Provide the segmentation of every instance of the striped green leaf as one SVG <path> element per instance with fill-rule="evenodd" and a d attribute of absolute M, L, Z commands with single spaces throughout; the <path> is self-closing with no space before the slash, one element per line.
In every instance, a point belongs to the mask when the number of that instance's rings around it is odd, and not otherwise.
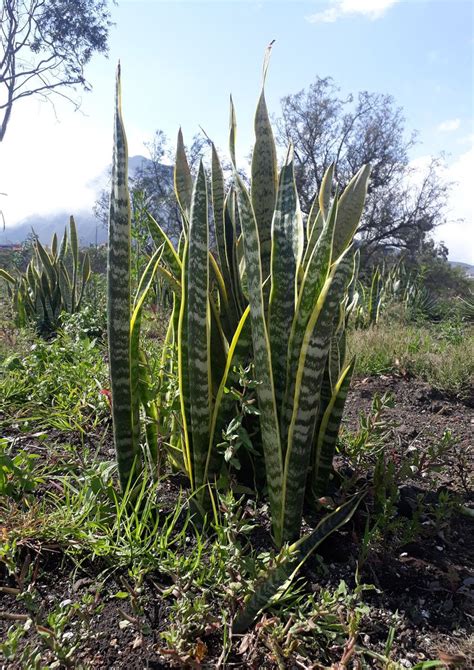
<path fill-rule="evenodd" d="M 64 232 L 59 249 L 58 258 L 58 260 L 64 260 L 66 254 L 68 249 L 68 240 L 67 229 L 65 228 Z"/>
<path fill-rule="evenodd" d="M 130 241 L 131 229 L 127 171 L 128 167 L 128 158 L 127 145 L 121 110 L 120 65 L 117 70 L 115 115 L 114 124 L 114 147 L 112 169 L 112 185 L 110 203 L 108 259 L 108 335 L 109 357 L 112 397 L 112 410 L 114 437 L 120 481 L 124 490 L 132 474 L 137 474 L 139 467 L 139 451 L 135 433 L 133 429 L 132 412 L 133 401 L 132 394 L 130 325 L 131 312 L 130 257 Z M 71 218 L 71 246 L 75 228 Z M 72 293 L 75 290 L 73 277 Z"/>
<path fill-rule="evenodd" d="M 76 308 L 77 298 L 77 281 L 79 269 L 79 247 L 76 224 L 73 216 L 71 214 L 69 223 L 70 233 L 70 241 L 73 267 L 72 286 L 71 309 L 74 312 Z"/>
<path fill-rule="evenodd" d="M 181 261 L 172 243 L 169 238 L 151 214 L 147 212 L 147 222 L 150 235 L 157 249 L 158 248 L 162 248 L 162 260 L 166 265 L 175 279 L 179 282 L 181 278 Z"/>
<path fill-rule="evenodd" d="M 90 279 L 91 275 L 91 267 L 89 254 L 86 252 L 84 255 L 82 265 L 82 272 L 81 287 L 78 301 L 77 306 L 78 311 L 81 305 L 84 294 L 85 289 Z"/>
<path fill-rule="evenodd" d="M 354 357 L 342 372 L 333 390 L 329 403 L 324 412 L 317 436 L 312 471 L 312 493 L 316 499 L 327 494 L 327 488 L 333 460 L 336 444 L 345 404 L 355 364 Z"/>
<path fill-rule="evenodd" d="M 211 188 L 214 224 L 219 259 L 219 263 L 224 281 L 228 287 L 230 284 L 230 277 L 229 262 L 227 257 L 227 253 L 225 235 L 225 223 L 224 212 L 225 196 L 224 177 L 222 168 L 214 143 L 212 143 L 211 182 Z"/>
<path fill-rule="evenodd" d="M 212 383 L 211 390 L 212 396 L 216 393 L 224 373 L 228 348 L 228 343 L 221 320 L 219 309 L 214 299 L 213 295 L 209 295 L 210 313 L 210 357 L 211 379 Z"/>
<path fill-rule="evenodd" d="M 35 249 L 39 259 L 45 271 L 48 278 L 51 292 L 56 283 L 57 277 L 53 262 L 49 254 L 42 245 L 38 239 L 35 244 Z"/>
<path fill-rule="evenodd" d="M 303 249 L 303 226 L 294 176 L 294 166 L 293 151 L 291 146 L 280 174 L 279 185 L 272 226 L 271 273 L 271 284 L 268 315 L 268 324 L 277 408 L 280 409 L 285 391 L 288 348 L 288 343 L 294 315 L 297 291 L 297 275 Z"/>
<path fill-rule="evenodd" d="M 264 89 L 265 79 L 268 62 L 269 51 L 267 51 L 264 66 L 264 72 L 262 88 L 256 111 L 254 123 L 255 141 L 251 169 L 251 198 L 259 236 L 262 272 L 263 280 L 270 274 L 271 238 L 272 220 L 276 202 L 278 175 L 277 168 L 276 147 L 265 98 Z"/>
<path fill-rule="evenodd" d="M 327 279 L 330 266 L 333 235 L 338 212 L 337 196 L 333 202 L 331 209 L 307 266 L 300 289 L 294 317 L 289 338 L 286 377 L 286 386 L 283 406 L 281 411 L 282 425 L 282 441 L 286 452 L 287 436 L 293 410 L 293 404 L 298 366 L 306 328 Z"/>
<path fill-rule="evenodd" d="M 210 344 L 209 284 L 208 223 L 208 202 L 206 178 L 203 165 L 201 161 L 193 193 L 189 229 L 188 268 L 187 300 L 188 342 L 188 357 L 190 408 L 194 475 L 195 485 L 198 489 L 204 482 L 204 473 L 208 449 L 211 411 L 211 395 Z"/>
<path fill-rule="evenodd" d="M 174 183 L 176 196 L 183 218 L 185 228 L 187 228 L 189 219 L 193 187 L 192 177 L 186 155 L 182 132 L 180 127 L 178 134 L 176 155 L 174 173 Z"/>
<path fill-rule="evenodd" d="M 304 563 L 317 548 L 322 543 L 333 533 L 349 521 L 352 517 L 365 494 L 359 494 L 351 499 L 323 518 L 314 530 L 290 546 L 284 548 L 276 559 L 274 564 L 253 587 L 252 592 L 245 600 L 243 609 L 237 614 L 233 624 L 233 633 L 242 633 L 250 627 L 260 613 L 273 602 L 278 595 L 284 593 L 299 571 Z"/>
<path fill-rule="evenodd" d="M 190 481 L 191 487 L 194 488 L 194 477 L 191 432 L 192 428 L 191 419 L 190 396 L 189 365 L 188 347 L 189 343 L 187 310 L 188 306 L 188 241 L 186 240 L 183 245 L 182 259 L 182 274 L 181 285 L 182 289 L 181 298 L 179 305 L 179 316 L 177 328 L 178 378 L 182 428 L 182 443 L 183 459 L 186 471 Z"/>
<path fill-rule="evenodd" d="M 370 165 L 364 165 L 352 179 L 347 186 L 341 196 L 339 202 L 337 223 L 334 234 L 333 248 L 333 252 L 332 256 L 333 260 L 337 259 L 345 250 L 352 240 L 359 224 L 365 201 L 370 173 Z"/>
<path fill-rule="evenodd" d="M 350 276 L 350 266 L 341 262 L 343 255 L 333 266 L 316 303 L 305 330 L 296 375 L 294 395 L 289 398 L 292 411 L 291 421 L 289 425 L 283 484 L 283 541 L 292 540 L 298 536 L 302 517 L 306 478 L 310 462 L 312 439 L 317 418 L 321 386 L 331 339 L 335 326 L 335 314 L 338 314 L 339 304 L 343 298 Z"/>
<path fill-rule="evenodd" d="M 243 292 L 241 280 L 241 276 L 239 264 L 239 241 L 237 235 L 237 208 L 235 191 L 232 187 L 225 200 L 225 212 L 224 217 L 226 250 L 229 263 L 231 294 L 235 310 L 236 318 L 240 318 L 247 305 L 247 300 Z M 240 245 L 243 249 L 243 243 Z"/>
<path fill-rule="evenodd" d="M 139 444 L 140 434 L 140 399 L 146 396 L 145 390 L 146 386 L 144 378 L 144 359 L 140 351 L 140 342 L 141 320 L 143 306 L 153 284 L 160 264 L 163 246 L 155 251 L 141 276 L 133 306 L 130 324 L 130 361 L 131 393 L 132 403 L 131 408 L 133 437 L 135 442 Z M 156 465 L 157 443 L 151 444 L 147 441 L 152 461 Z M 147 433 L 149 439 L 156 432 L 149 426 Z M 153 411 L 146 397 L 146 410 Z"/>
<path fill-rule="evenodd" d="M 59 262 L 58 277 L 59 284 L 64 307 L 66 311 L 71 312 L 71 288 L 70 279 L 67 271 L 63 261 L 61 259 Z"/>
<path fill-rule="evenodd" d="M 11 284 L 15 285 L 16 283 L 16 279 L 5 270 L 1 268 L 0 269 L 0 277 L 2 278 Z"/>
<path fill-rule="evenodd" d="M 325 220 L 327 218 L 332 191 L 332 185 L 334 170 L 334 162 L 328 168 L 325 173 L 322 181 L 318 199 L 319 204 L 319 208 Z"/>
<path fill-rule="evenodd" d="M 224 372 L 215 399 L 211 421 L 209 440 L 209 449 L 207 458 L 205 480 L 207 481 L 217 475 L 221 459 L 216 451 L 216 446 L 220 441 L 223 430 L 229 425 L 234 407 L 235 401 L 227 392 L 232 386 L 238 386 L 238 375 L 235 371 L 239 365 L 247 366 L 251 340 L 250 321 L 248 317 L 251 308 L 247 307 L 237 327 L 228 351 Z"/>
<path fill-rule="evenodd" d="M 58 238 L 56 232 L 54 232 L 52 237 L 51 244 L 51 253 L 53 257 L 53 259 L 56 259 L 58 250 Z"/>
<path fill-rule="evenodd" d="M 260 423 L 269 498 L 272 517 L 274 538 L 277 545 L 281 545 L 282 531 L 282 499 L 281 495 L 283 467 L 277 411 L 275 398 L 270 345 L 265 318 L 265 309 L 262 288 L 262 272 L 258 228 L 249 195 L 239 175 L 235 171 L 234 176 L 236 181 L 240 220 L 242 226 L 251 322 L 255 373 L 258 380 L 257 393 L 260 415 Z"/>

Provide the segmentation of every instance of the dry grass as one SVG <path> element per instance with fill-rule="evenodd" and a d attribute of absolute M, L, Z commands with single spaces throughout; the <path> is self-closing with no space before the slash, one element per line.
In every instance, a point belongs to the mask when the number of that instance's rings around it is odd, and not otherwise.
<path fill-rule="evenodd" d="M 445 391 L 467 396 L 474 383 L 474 327 L 462 324 L 449 323 L 429 324 L 409 324 L 393 320 L 383 322 L 367 330 L 354 330 L 349 333 L 349 351 L 357 356 L 356 373 L 363 374 L 377 374 L 396 370 L 422 378 L 437 388 Z"/>

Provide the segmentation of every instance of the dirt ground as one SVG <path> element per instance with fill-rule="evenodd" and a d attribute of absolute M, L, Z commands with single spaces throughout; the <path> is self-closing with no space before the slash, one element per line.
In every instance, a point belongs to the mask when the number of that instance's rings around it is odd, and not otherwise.
<path fill-rule="evenodd" d="M 389 537 L 385 546 L 383 540 L 363 565 L 359 580 L 376 588 L 364 592 L 364 602 L 370 606 L 370 616 L 365 616 L 360 626 L 360 644 L 382 653 L 389 628 L 396 619 L 392 656 L 404 667 L 409 668 L 423 660 L 442 659 L 448 667 L 474 668 L 474 519 L 454 511 L 447 525 L 434 529 L 432 519 L 421 516 L 420 523 L 426 530 L 419 539 L 397 547 Z M 195 660 L 187 664 L 165 651 L 159 634 L 166 626 L 169 605 L 161 596 L 162 577 L 154 574 L 146 578 L 141 596 L 142 612 L 138 618 L 127 601 L 101 597 L 101 562 L 74 564 L 63 556 L 59 547 L 43 545 L 38 553 L 34 546 L 24 548 L 24 560 L 31 563 L 37 576 L 38 610 L 45 614 L 61 601 L 79 601 L 86 593 L 101 599 L 104 608 L 96 614 L 91 606 L 90 634 L 84 639 L 75 655 L 75 667 L 124 669 L 181 667 L 278 668 L 323 667 L 317 663 L 309 667 L 289 658 L 282 667 L 275 651 L 261 643 L 257 627 L 242 645 L 242 638 L 236 638 L 232 652 L 224 665 L 219 665 L 219 635 L 211 628 L 199 642 L 206 646 L 206 656 L 201 665 Z M 396 455 L 415 449 L 426 451 L 439 442 L 446 430 L 451 431 L 453 439 L 441 458 L 445 467 L 432 467 L 427 476 L 403 483 L 397 513 L 408 519 L 415 514 L 417 495 L 423 495 L 436 507 L 441 492 L 451 492 L 465 507 L 474 506 L 472 487 L 473 465 L 472 441 L 474 422 L 472 399 L 464 401 L 444 396 L 424 383 L 392 376 L 355 380 L 346 406 L 345 429 L 356 430 L 359 413 L 368 413 L 374 393 L 392 392 L 395 401 L 393 409 L 387 410 L 387 416 L 393 423 L 390 435 Z M 352 588 L 364 523 L 356 516 L 351 524 L 335 535 L 318 550 L 329 568 L 321 574 L 320 559 L 310 559 L 304 570 L 308 588 L 314 592 L 338 585 L 342 579 Z M 18 586 L 0 566 L 1 605 L 0 636 L 14 623 L 27 615 L 25 608 L 10 589 Z M 115 573 L 107 582 L 107 591 L 111 593 L 125 589 L 126 575 Z M 165 484 L 171 505 L 180 484 L 171 478 Z M 334 663 L 344 655 L 344 649 L 335 647 L 327 653 Z M 366 659 L 367 667 L 384 667 L 374 659 Z M 12 663 L 3 668 L 23 668 L 21 664 Z M 349 660 L 346 667 L 359 667 Z"/>

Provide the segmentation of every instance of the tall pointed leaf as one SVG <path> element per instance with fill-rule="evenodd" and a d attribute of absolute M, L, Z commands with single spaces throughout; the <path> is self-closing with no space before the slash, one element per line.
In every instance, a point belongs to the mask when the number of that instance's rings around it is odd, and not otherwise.
<path fill-rule="evenodd" d="M 286 375 L 288 348 L 288 342 L 294 315 L 297 290 L 297 273 L 303 251 L 303 226 L 294 177 L 294 164 L 292 147 L 289 148 L 285 164 L 281 170 L 277 198 L 272 225 L 271 276 L 271 284 L 268 315 L 268 324 L 277 408 L 280 410 L 286 383 Z"/>
<path fill-rule="evenodd" d="M 328 168 L 325 173 L 322 181 L 318 199 L 319 203 L 319 207 L 325 220 L 328 214 L 329 206 L 332 190 L 332 183 L 334 171 L 334 162 Z"/>
<path fill-rule="evenodd" d="M 132 428 L 134 440 L 138 444 L 140 437 L 140 397 L 144 395 L 143 376 L 139 370 L 143 365 L 143 358 L 140 352 L 140 342 L 141 320 L 143 306 L 153 284 L 161 259 L 161 255 L 163 252 L 163 246 L 155 251 L 141 276 L 133 306 L 133 310 L 130 322 L 130 373 L 132 392 L 131 391 L 132 403 L 131 407 L 132 423 Z M 149 444 L 152 459 L 156 457 L 157 449 L 156 444 Z M 150 431 L 146 434 L 150 437 Z"/>
<path fill-rule="evenodd" d="M 287 434 L 291 420 L 295 390 L 297 371 L 306 327 L 325 283 L 329 272 L 334 229 L 337 217 L 338 209 L 337 197 L 335 198 L 322 232 L 314 248 L 301 284 L 297 303 L 289 337 L 287 361 L 285 397 L 281 412 L 282 440 L 285 451 Z"/>
<path fill-rule="evenodd" d="M 315 498 L 326 495 L 328 482 L 334 456 L 335 448 L 343 413 L 345 403 L 347 396 L 354 367 L 355 361 L 354 357 L 347 367 L 343 370 L 341 375 L 335 386 L 329 403 L 323 415 L 317 438 L 312 469 L 312 491 Z"/>
<path fill-rule="evenodd" d="M 209 287 L 208 220 L 208 203 L 206 178 L 203 165 L 201 161 L 193 193 L 189 231 L 187 312 L 188 326 L 188 357 L 190 404 L 195 486 L 200 487 L 204 481 L 204 473 L 208 449 L 211 410 L 210 406 L 211 400 L 210 342 L 209 305 L 208 293 Z"/>
<path fill-rule="evenodd" d="M 68 242 L 67 227 L 66 229 L 65 227 L 64 232 L 59 249 L 58 258 L 60 260 L 64 260 L 68 247 Z"/>
<path fill-rule="evenodd" d="M 178 282 L 181 280 L 181 261 L 172 243 L 169 238 L 158 223 L 151 214 L 147 212 L 147 217 L 148 229 L 153 240 L 157 248 L 162 248 L 162 259 L 169 268 L 171 272 Z"/>
<path fill-rule="evenodd" d="M 242 633 L 251 625 L 260 612 L 264 610 L 280 590 L 287 588 L 301 568 L 304 563 L 320 544 L 324 541 L 334 532 L 350 520 L 365 494 L 361 494 L 354 497 L 323 518 L 314 530 L 289 547 L 283 549 L 280 556 L 276 559 L 275 564 L 266 573 L 261 580 L 256 583 L 245 601 L 242 611 L 237 614 L 233 624 L 233 632 Z"/>
<path fill-rule="evenodd" d="M 51 292 L 56 282 L 56 273 L 53 264 L 52 260 L 49 254 L 44 248 L 38 238 L 36 242 L 35 247 L 40 262 L 46 272 L 49 282 Z"/>
<path fill-rule="evenodd" d="M 276 147 L 265 98 L 264 89 L 266 73 L 268 62 L 269 50 L 267 50 L 264 67 L 262 88 L 256 111 L 254 123 L 255 135 L 255 141 L 251 169 L 251 200 L 257 224 L 260 246 L 262 273 L 264 282 L 270 271 L 271 241 L 271 229 L 277 191 L 277 168 Z"/>
<path fill-rule="evenodd" d="M 273 525 L 274 538 L 277 545 L 281 545 L 282 529 L 281 525 L 282 513 L 282 500 L 281 495 L 283 466 L 271 360 L 270 344 L 266 326 L 262 286 L 262 272 L 259 240 L 257 224 L 250 199 L 244 184 L 238 174 L 234 173 L 236 183 L 240 217 L 243 232 L 244 250 L 247 272 L 247 287 L 249 298 L 255 373 L 258 380 L 257 392 L 260 414 L 260 421 L 267 482 Z"/>
<path fill-rule="evenodd" d="M 244 357 L 249 355 L 251 334 L 250 330 L 249 307 L 247 307 L 241 319 L 235 332 L 228 352 L 224 371 L 214 404 L 210 427 L 209 448 L 207 459 L 205 481 L 217 474 L 219 461 L 221 460 L 216 452 L 216 446 L 219 441 L 223 431 L 229 424 L 232 417 L 231 413 L 235 401 L 226 391 L 231 387 L 238 384 L 238 374 L 234 371 L 240 365 L 245 366 L 248 362 Z"/>
<path fill-rule="evenodd" d="M 222 168 L 214 143 L 212 143 L 211 180 L 212 207 L 213 206 L 214 225 L 218 251 L 219 263 L 224 280 L 228 286 L 230 281 L 229 264 L 227 256 L 225 241 L 224 216 L 224 204 L 225 198 L 224 177 Z"/>
<path fill-rule="evenodd" d="M 120 65 L 117 70 L 115 118 L 114 123 L 114 147 L 112 169 L 112 187 L 110 203 L 109 229 L 108 268 L 108 334 L 109 360 L 112 394 L 112 410 L 114 434 L 119 474 L 122 487 L 126 487 L 132 472 L 137 472 L 139 465 L 139 457 L 138 444 L 134 438 L 131 409 L 132 405 L 130 322 L 131 311 L 130 300 L 130 215 L 127 173 L 128 163 L 127 143 L 121 113 Z M 75 228 L 71 218 L 71 246 Z M 74 292 L 74 278 L 72 289 Z"/>
<path fill-rule="evenodd" d="M 302 517 L 306 478 L 310 461 L 312 439 L 318 412 L 320 390 L 332 334 L 335 326 L 335 314 L 338 315 L 339 304 L 343 298 L 350 275 L 350 264 L 342 262 L 344 256 L 333 265 L 306 327 L 297 369 L 294 396 L 290 398 L 293 410 L 289 427 L 283 484 L 284 505 L 283 510 L 283 541 L 293 540 L 298 536 Z"/>
<path fill-rule="evenodd" d="M 54 232 L 52 237 L 51 244 L 51 253 L 54 259 L 56 259 L 58 250 L 58 238 L 56 232 Z"/>
<path fill-rule="evenodd" d="M 365 201 L 370 173 L 370 165 L 364 165 L 348 184 L 341 196 L 339 202 L 337 223 L 334 234 L 333 249 L 332 259 L 335 260 L 342 254 L 351 242 L 359 224 Z"/>
<path fill-rule="evenodd" d="M 72 288 L 71 309 L 73 313 L 76 309 L 77 295 L 77 280 L 79 268 L 79 246 L 76 226 L 74 218 L 71 214 L 69 223 L 70 229 L 70 239 L 73 267 Z"/>
<path fill-rule="evenodd" d="M 185 151 L 182 132 L 180 127 L 178 134 L 177 147 L 174 172 L 174 182 L 176 195 L 183 217 L 186 228 L 189 220 L 193 187 L 191 174 Z"/>
<path fill-rule="evenodd" d="M 190 394 L 189 362 L 188 351 L 189 344 L 188 323 L 188 283 L 189 279 L 188 264 L 188 241 L 186 240 L 183 245 L 182 258 L 182 274 L 181 285 L 182 289 L 177 330 L 178 372 L 179 398 L 180 398 L 182 430 L 183 458 L 186 470 L 192 487 L 194 487 L 194 476 L 191 433 L 192 428 L 191 419 Z M 176 309 L 173 314 L 176 315 Z"/>

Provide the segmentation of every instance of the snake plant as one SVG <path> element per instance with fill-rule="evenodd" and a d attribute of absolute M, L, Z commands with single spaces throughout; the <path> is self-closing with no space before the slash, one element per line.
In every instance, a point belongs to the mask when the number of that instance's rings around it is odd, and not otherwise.
<path fill-rule="evenodd" d="M 148 421 L 146 435 L 150 458 L 154 467 L 158 466 L 158 440 L 156 407 L 153 400 L 148 397 L 147 364 L 144 354 L 140 349 L 140 332 L 142 308 L 158 270 L 162 249 L 157 249 L 150 259 L 141 277 L 135 295 L 132 301 L 130 258 L 131 224 L 128 184 L 128 150 L 121 109 L 121 79 L 119 66 L 117 70 L 114 127 L 114 146 L 109 221 L 108 264 L 107 270 L 108 288 L 108 340 L 112 401 L 113 430 L 121 488 L 126 489 L 142 468 L 142 454 L 140 448 L 140 411 L 142 407 Z"/>
<path fill-rule="evenodd" d="M 33 257 L 24 273 L 18 276 L 10 274 L 4 270 L 0 270 L 0 277 L 7 281 L 15 310 L 18 327 L 34 322 L 40 334 L 49 334 L 59 326 L 61 312 L 75 313 L 80 310 L 84 292 L 91 275 L 90 259 L 87 252 L 80 258 L 77 230 L 74 219 L 71 215 L 69 223 L 69 236 L 66 228 L 59 247 L 56 233 L 53 234 L 50 249 L 45 248 L 38 239 L 35 241 Z"/>
<path fill-rule="evenodd" d="M 211 144 L 211 168 L 209 177 L 201 163 L 194 180 L 186 156 L 182 134 L 179 130 L 175 169 L 175 191 L 183 222 L 181 240 L 176 250 L 158 223 L 149 215 L 150 235 L 156 246 L 156 262 L 151 272 L 159 271 L 174 293 L 174 304 L 167 332 L 162 363 L 162 377 L 172 372 L 178 374 L 180 415 L 163 412 L 170 399 L 166 390 L 157 399 L 157 426 L 174 464 L 186 472 L 194 490 L 200 492 L 207 483 L 218 479 L 226 464 L 218 448 L 223 431 L 237 413 L 230 389 L 239 386 L 238 368 L 251 362 L 255 373 L 258 414 L 255 445 L 261 445 L 275 544 L 280 547 L 299 538 L 305 499 L 315 500 L 326 493 L 340 420 L 354 364 L 345 359 L 345 327 L 355 280 L 354 238 L 363 209 L 370 169 L 364 165 L 341 194 L 333 193 L 333 167 L 329 168 L 309 216 L 304 220 L 299 204 L 292 147 L 278 173 L 276 147 L 266 104 L 264 87 L 269 58 L 265 59 L 263 81 L 255 117 L 255 143 L 249 189 L 245 184 L 236 165 L 236 114 L 231 100 L 230 127 L 230 154 L 233 166 L 232 182 L 226 190 L 221 163 L 215 146 Z M 133 318 L 130 303 L 129 270 L 129 217 L 126 178 L 126 148 L 118 95 L 109 245 L 109 341 L 116 443 L 122 477 L 127 477 L 139 457 L 138 442 L 137 378 L 131 342 Z M 209 248 L 210 217 L 214 224 L 217 250 L 215 254 Z"/>

